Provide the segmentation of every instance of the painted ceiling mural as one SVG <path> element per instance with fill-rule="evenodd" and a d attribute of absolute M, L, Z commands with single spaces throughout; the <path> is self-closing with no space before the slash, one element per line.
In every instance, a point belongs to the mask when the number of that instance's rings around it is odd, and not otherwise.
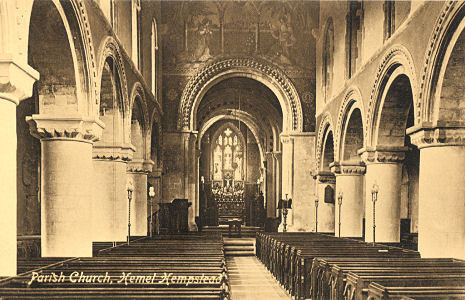
<path fill-rule="evenodd" d="M 315 61 L 314 57 L 315 41 L 312 35 L 312 30 L 318 27 L 318 2 L 314 1 L 162 1 L 163 21 L 165 27 L 163 38 L 163 71 L 168 76 L 190 76 L 197 70 L 213 60 L 223 57 L 258 57 L 270 61 L 281 68 L 291 78 L 300 79 L 304 78 L 311 83 L 300 87 L 296 84 L 299 94 L 314 94 Z M 178 99 L 182 91 L 175 83 L 175 87 L 165 86 L 165 94 L 167 99 Z M 312 131 L 313 117 L 304 118 L 304 126 L 306 131 Z M 314 106 L 314 99 L 312 105 L 302 104 L 305 116 L 309 116 L 315 112 L 311 111 Z M 307 90 L 309 85 L 311 90 Z"/>

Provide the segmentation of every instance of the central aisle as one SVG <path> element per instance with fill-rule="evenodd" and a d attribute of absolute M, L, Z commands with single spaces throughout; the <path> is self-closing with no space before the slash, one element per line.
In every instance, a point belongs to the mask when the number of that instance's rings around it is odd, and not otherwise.
<path fill-rule="evenodd" d="M 232 296 L 232 300 L 254 299 L 291 299 L 291 297 L 279 284 L 260 261 L 254 256 L 241 256 L 237 257 L 226 257 L 226 261 L 229 274 Z"/>

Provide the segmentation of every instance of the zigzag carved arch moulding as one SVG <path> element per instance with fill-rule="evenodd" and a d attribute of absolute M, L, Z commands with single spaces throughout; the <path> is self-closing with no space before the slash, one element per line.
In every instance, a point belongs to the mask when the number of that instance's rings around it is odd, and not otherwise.
<path fill-rule="evenodd" d="M 95 55 L 93 40 L 88 20 L 88 16 L 84 1 L 82 0 L 76 0 L 67 2 L 71 5 L 75 15 L 77 16 L 77 20 L 79 29 L 83 44 L 84 49 L 85 61 L 87 69 L 88 74 L 88 78 L 86 78 L 87 84 L 89 87 L 89 93 L 91 97 L 96 99 L 93 102 L 93 107 L 96 107 L 93 114 L 98 114 L 98 108 L 100 101 L 99 91 L 97 86 L 98 82 L 98 74 L 96 62 Z"/>
<path fill-rule="evenodd" d="M 112 36 L 108 36 L 104 39 L 103 39 L 99 48 L 99 59 L 97 83 L 98 103 L 100 106 L 100 100 L 101 80 L 105 61 L 108 57 L 112 58 L 114 65 L 115 65 L 119 75 L 123 106 L 123 113 L 125 116 L 128 114 L 130 107 L 130 103 L 128 93 L 128 89 L 126 76 L 126 72 L 124 66 L 124 61 L 122 57 L 121 51 L 117 42 Z"/>
<path fill-rule="evenodd" d="M 300 98 L 294 85 L 284 72 L 277 67 L 266 61 L 253 58 L 232 58 L 213 62 L 199 70 L 188 82 L 183 92 L 178 113 L 178 130 L 192 130 L 194 127 L 194 119 L 193 115 L 197 98 L 204 92 L 206 86 L 222 76 L 229 78 L 234 77 L 234 74 L 238 74 L 237 77 L 248 77 L 256 80 L 262 83 L 270 89 L 272 87 L 279 90 L 282 95 L 276 95 L 278 98 L 283 97 L 282 101 L 286 101 L 287 107 L 282 107 L 284 116 L 287 110 L 289 111 L 291 120 L 288 120 L 289 125 L 284 122 L 289 131 L 302 131 L 303 125 L 303 116 Z"/>
<path fill-rule="evenodd" d="M 451 27 L 458 14 L 464 14 L 463 10 L 465 6 L 465 1 L 450 0 L 445 3 L 437 19 L 432 32 L 425 55 L 423 66 L 421 73 L 421 80 L 419 90 L 419 94 L 418 109 L 419 113 L 416 117 L 416 123 L 419 124 L 422 122 L 432 122 L 433 120 L 434 99 L 433 99 L 436 87 L 435 85 L 441 68 L 443 56 L 452 35 L 452 34 L 449 35 Z"/>
<path fill-rule="evenodd" d="M 335 137 L 332 118 L 329 112 L 326 112 L 324 116 L 320 122 L 320 124 L 318 132 L 316 158 L 316 164 L 315 169 L 317 172 L 320 171 L 321 163 L 321 159 L 323 151 L 323 142 L 325 138 L 330 131 L 333 133 L 333 149 L 335 149 L 334 141 L 334 137 Z"/>
<path fill-rule="evenodd" d="M 354 86 L 353 87 L 349 87 L 341 104 L 338 114 L 337 122 L 335 130 L 336 130 L 334 138 L 334 152 L 335 159 L 340 157 L 340 144 L 342 137 L 343 132 L 343 127 L 349 120 L 350 115 L 347 115 L 351 109 L 348 108 L 354 107 L 359 109 L 362 117 L 363 136 L 365 137 L 366 133 L 366 122 L 364 118 L 365 112 L 361 93 L 358 87 Z M 365 144 L 365 138 L 364 140 L 364 146 Z"/>
<path fill-rule="evenodd" d="M 417 95 L 418 91 L 417 79 L 415 72 L 413 60 L 411 55 L 405 46 L 395 45 L 386 52 L 377 69 L 377 71 L 371 92 L 368 107 L 366 113 L 366 127 L 364 141 L 366 146 L 371 146 L 373 139 L 373 131 L 375 124 L 373 124 L 376 120 L 376 115 L 379 110 L 378 104 L 386 86 L 384 85 L 392 72 L 400 67 L 404 68 L 404 73 L 409 79 L 411 86 L 414 103 L 414 115 L 417 116 L 419 112 L 418 107 L 419 103 Z"/>

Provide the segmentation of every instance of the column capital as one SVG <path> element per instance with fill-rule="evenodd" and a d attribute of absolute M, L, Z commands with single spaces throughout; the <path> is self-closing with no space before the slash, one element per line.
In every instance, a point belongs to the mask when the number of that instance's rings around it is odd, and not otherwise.
<path fill-rule="evenodd" d="M 2 54 L 0 57 L 0 99 L 4 99 L 12 102 L 17 105 L 22 100 L 32 96 L 33 84 L 40 77 L 38 72 L 28 65 L 23 65 L 13 59 L 14 56 Z"/>
<path fill-rule="evenodd" d="M 336 179 L 334 174 L 331 172 L 319 171 L 317 175 L 316 174 L 317 180 L 321 183 L 334 184 L 336 183 Z"/>
<path fill-rule="evenodd" d="M 26 121 L 29 123 L 31 135 L 41 140 L 62 139 L 69 139 L 92 143 L 96 141 L 101 137 L 104 126 L 103 122 L 98 119 L 85 117 L 77 115 L 67 116 L 60 116 L 35 114 L 31 116 L 26 117 Z"/>
<path fill-rule="evenodd" d="M 358 150 L 358 154 L 361 155 L 362 159 L 365 164 L 380 163 L 400 163 L 405 159 L 406 151 L 408 151 L 408 147 L 400 146 L 389 146 L 379 145 L 375 147 L 366 147 Z"/>
<path fill-rule="evenodd" d="M 273 156 L 276 160 L 278 160 L 282 158 L 282 152 L 278 151 L 275 151 L 271 152 Z"/>
<path fill-rule="evenodd" d="M 147 174 L 152 172 L 153 167 L 154 163 L 152 160 L 134 160 L 130 162 L 129 162 L 127 166 L 127 172 L 130 173 L 143 173 Z"/>
<path fill-rule="evenodd" d="M 133 155 L 135 151 L 135 147 L 130 144 L 121 146 L 109 145 L 93 145 L 93 151 L 92 155 L 93 159 L 98 160 L 121 161 L 126 162 L 133 160 Z"/>
<path fill-rule="evenodd" d="M 153 168 L 151 173 L 148 174 L 149 178 L 160 178 L 162 175 L 162 168 Z"/>
<path fill-rule="evenodd" d="M 344 161 L 342 162 L 334 162 L 329 165 L 332 173 L 336 175 L 363 175 L 366 170 L 366 166 L 362 163 L 364 162 L 354 161 Z"/>
<path fill-rule="evenodd" d="M 465 146 L 465 126 L 461 124 L 460 125 L 456 124 L 456 126 L 451 126 L 451 123 L 447 126 L 433 126 L 429 123 L 425 123 L 418 126 L 408 128 L 406 132 L 410 136 L 412 144 L 416 145 L 420 149 L 429 147 L 446 146 Z"/>

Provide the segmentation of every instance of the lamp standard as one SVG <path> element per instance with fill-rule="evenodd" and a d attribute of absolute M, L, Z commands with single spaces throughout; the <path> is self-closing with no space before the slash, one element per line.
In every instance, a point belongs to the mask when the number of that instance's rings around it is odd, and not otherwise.
<path fill-rule="evenodd" d="M 372 193 L 373 211 L 373 244 L 375 244 L 375 227 L 376 229 L 375 220 L 375 209 L 376 203 L 378 196 L 379 187 L 375 182 L 373 185 L 371 193 Z"/>
<path fill-rule="evenodd" d="M 343 192 L 341 191 L 339 191 L 338 196 L 339 213 L 339 222 L 338 224 L 339 228 L 338 232 L 340 238 L 341 236 L 341 209 L 343 197 Z"/>
<path fill-rule="evenodd" d="M 288 206 L 288 194 L 286 194 L 286 199 L 287 200 L 283 201 L 283 215 L 284 219 L 283 226 L 283 232 L 286 232 L 287 230 L 287 222 Z"/>
<path fill-rule="evenodd" d="M 318 208 L 319 200 L 317 197 L 315 200 L 315 232 L 318 232 Z"/>
<path fill-rule="evenodd" d="M 155 195 L 154 187 L 152 186 L 151 185 L 149 189 L 150 205 L 150 237 L 152 237 L 153 233 L 153 202 Z"/>
<path fill-rule="evenodd" d="M 126 187 L 127 188 L 128 198 L 128 232 L 127 243 L 129 246 L 130 242 L 130 232 L 131 224 L 130 220 L 131 206 L 132 195 L 134 188 L 133 184 L 131 179 L 128 179 Z"/>

